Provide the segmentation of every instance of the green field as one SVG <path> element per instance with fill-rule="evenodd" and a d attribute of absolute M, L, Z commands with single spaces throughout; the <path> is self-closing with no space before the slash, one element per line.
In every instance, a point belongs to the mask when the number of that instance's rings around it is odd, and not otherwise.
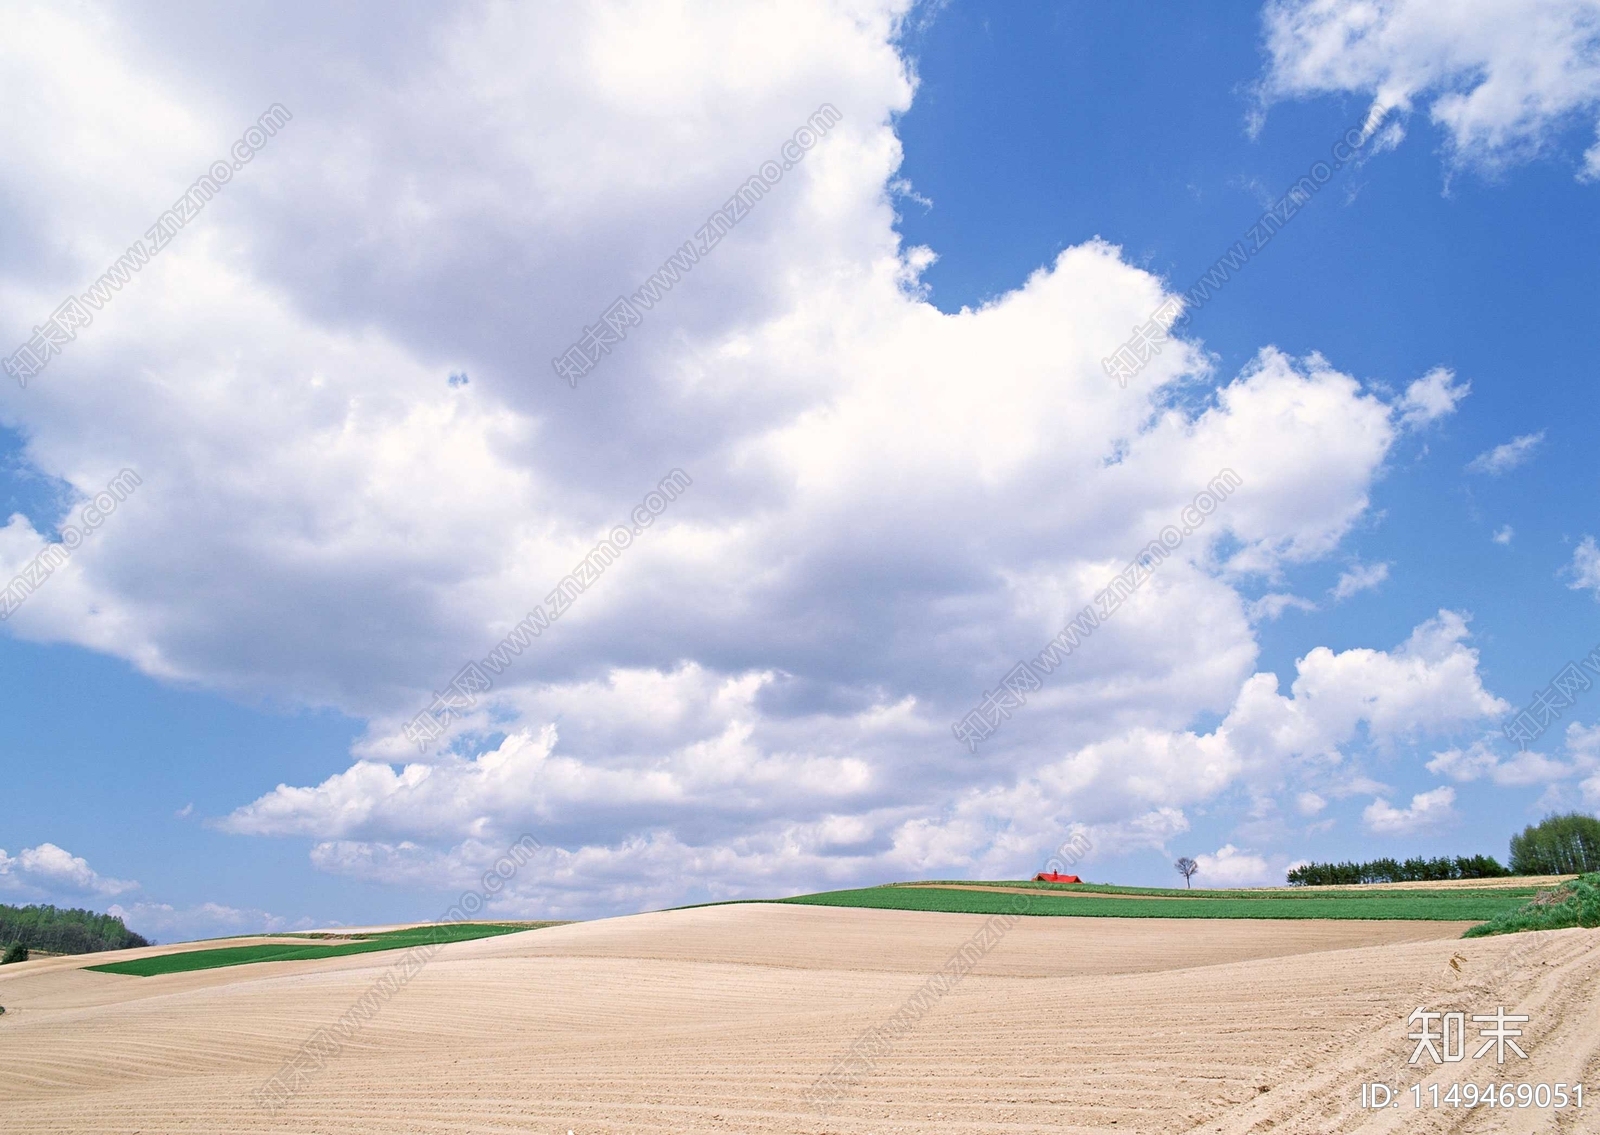
<path fill-rule="evenodd" d="M 523 923 L 449 923 L 366 934 L 348 935 L 353 940 L 329 943 L 318 940 L 335 936 L 331 933 L 282 935 L 280 942 L 172 953 L 133 960 L 83 967 L 91 971 L 137 976 L 150 976 L 272 961 L 307 960 L 406 948 L 429 943 L 451 943 L 557 925 L 551 922 L 527 922 Z"/>
<path fill-rule="evenodd" d="M 954 890 L 896 884 L 799 896 L 775 901 L 810 905 L 985 914 L 1013 912 L 1044 916 L 1159 918 L 1388 920 L 1485 921 L 1517 908 L 1538 892 L 1536 888 L 1328 891 L 1258 890 L 1217 891 L 1122 888 L 1099 885 L 1056 885 L 1021 882 L 959 883 L 974 890 Z M 991 887 L 1038 887 L 1051 893 L 1025 896 L 1006 892 L 986 893 Z M 1112 897 L 1088 897 L 1083 892 Z"/>

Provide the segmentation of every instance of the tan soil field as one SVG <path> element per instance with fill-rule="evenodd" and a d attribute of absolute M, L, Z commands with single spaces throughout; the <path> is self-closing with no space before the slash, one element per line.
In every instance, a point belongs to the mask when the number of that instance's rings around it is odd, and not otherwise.
<path fill-rule="evenodd" d="M 849 1073 L 826 1117 L 813 1110 L 805 1094 L 863 1032 L 884 1022 L 987 921 L 975 915 L 752 904 L 658 913 L 563 926 L 446 946 L 332 1054 L 308 1065 L 303 1084 L 276 1115 L 257 1106 L 252 1095 L 319 1027 L 330 1026 L 397 962 L 397 952 L 139 978 L 86 972 L 79 965 L 165 950 L 27 961 L 0 973 L 0 1129 L 10 1132 L 327 1133 L 876 1132 L 1422 1132 L 1600 1131 L 1600 931 L 1567 930 L 1463 941 L 1454 923 L 1023 918 L 910 1028 Z M 1485 1014 L 1499 1005 L 1531 1017 L 1520 1043 L 1530 1057 L 1498 1070 L 1492 1056 L 1459 1064 L 1408 1067 L 1407 1015 L 1419 1005 Z M 1407 1085 L 1419 1082 L 1584 1082 L 1585 1111 L 1412 1111 Z M 1361 1082 L 1384 1081 L 1404 1094 L 1403 1108 L 1361 1111 Z"/>

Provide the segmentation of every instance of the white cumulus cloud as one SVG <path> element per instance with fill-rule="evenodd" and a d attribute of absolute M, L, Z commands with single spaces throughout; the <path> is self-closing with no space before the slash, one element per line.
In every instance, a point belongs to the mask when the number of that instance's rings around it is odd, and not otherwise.
<path fill-rule="evenodd" d="M 1574 121 L 1595 125 L 1600 118 L 1600 6 L 1593 0 L 1477 0 L 1471 3 L 1437 3 L 1430 0 L 1273 0 L 1264 11 L 1265 39 L 1271 63 L 1260 90 L 1264 101 L 1346 92 L 1370 98 L 1374 110 L 1407 112 L 1424 105 L 1432 121 L 1446 133 L 1453 163 L 1495 170 L 1546 151 L 1559 133 Z M 1580 177 L 1600 177 L 1599 141 L 1585 153 Z"/>
<path fill-rule="evenodd" d="M 1376 799 L 1363 810 L 1363 819 L 1369 830 L 1375 834 L 1412 834 L 1448 823 L 1455 818 L 1454 804 L 1456 793 L 1452 787 L 1444 786 L 1433 790 L 1414 795 L 1408 808 L 1395 808 L 1387 800 Z"/>
<path fill-rule="evenodd" d="M 1545 430 L 1535 434 L 1519 435 L 1509 442 L 1494 447 L 1476 456 L 1466 467 L 1469 471 L 1498 476 L 1529 462 L 1545 438 Z"/>
<path fill-rule="evenodd" d="M 1070 246 L 982 306 L 947 314 L 928 302 L 923 274 L 936 250 L 905 247 L 894 227 L 900 120 L 916 90 L 896 36 L 905 3 L 792 3 L 732 8 L 705 0 L 617 15 L 601 5 L 297 11 L 294 42 L 256 36 L 228 12 L 196 10 L 176 37 L 161 9 L 15 5 L 0 52 L 0 83 L 30 93 L 31 113 L 0 117 L 0 186 L 16 238 L 0 268 L 0 318 L 31 327 L 89 282 L 275 101 L 295 116 L 28 387 L 0 405 L 33 468 L 89 494 L 126 466 L 141 476 L 140 490 L 6 624 L 20 638 L 96 649 L 164 680 L 342 711 L 367 723 L 348 768 L 259 795 L 216 822 L 241 835 L 304 838 L 323 870 L 394 880 L 456 880 L 483 852 L 531 830 L 546 851 L 504 904 L 664 901 L 732 885 L 771 890 L 908 873 L 1028 870 L 1077 823 L 1115 839 L 1155 841 L 1251 770 L 1340 750 L 1362 725 L 1380 743 L 1477 720 L 1490 708 L 1460 616 L 1440 614 L 1397 650 L 1308 651 L 1287 697 L 1261 672 L 1248 601 L 1287 567 L 1339 554 L 1404 430 L 1448 414 L 1466 387 L 1434 370 L 1393 399 L 1315 353 L 1296 359 L 1265 344 L 1239 374 L 1218 375 L 1200 345 L 1175 339 L 1123 390 L 1099 362 L 1167 296 L 1163 282 L 1099 240 Z M 1225 468 L 1241 483 L 975 756 L 950 726 L 1054 637 Z M 401 729 L 552 590 L 675 467 L 694 483 L 422 754 Z M 574 390 L 548 365 L 687 240 L 699 260 Z M 824 102 L 843 116 L 709 248 L 695 235 Z M 54 536 L 15 516 L 0 531 L 0 573 L 10 575 Z"/>
<path fill-rule="evenodd" d="M 1574 550 L 1573 558 L 1568 568 L 1569 588 L 1576 590 L 1592 590 L 1600 600 L 1600 547 L 1593 536 L 1586 535 Z"/>
<path fill-rule="evenodd" d="M 107 913 L 122 919 L 129 929 L 153 941 L 170 942 L 232 936 L 253 933 L 280 933 L 285 931 L 310 929 L 314 925 L 310 919 L 289 920 L 258 909 L 242 909 L 215 902 L 204 902 L 188 907 L 176 907 L 169 903 L 142 902 L 114 903 L 107 907 Z"/>
<path fill-rule="evenodd" d="M 74 855 L 53 843 L 45 842 L 31 848 L 22 849 L 14 858 L 0 848 L 0 884 L 30 894 L 111 896 L 138 889 L 138 882 L 104 876 L 95 871 L 83 857 Z"/>
<path fill-rule="evenodd" d="M 1417 427 L 1431 423 L 1453 412 L 1470 391 L 1470 383 L 1455 381 L 1454 371 L 1439 366 L 1411 383 L 1407 388 L 1398 405 L 1402 422 L 1408 426 Z"/>
<path fill-rule="evenodd" d="M 1204 887 L 1217 888 L 1259 886 L 1284 882 L 1284 872 L 1274 870 L 1262 856 L 1237 848 L 1231 843 L 1223 846 L 1213 854 L 1203 853 L 1195 857 L 1200 869 L 1194 878 Z"/>
<path fill-rule="evenodd" d="M 1553 759 L 1535 751 L 1521 751 L 1509 757 L 1501 757 L 1492 740 L 1480 739 L 1464 749 L 1452 748 L 1435 753 L 1426 766 L 1429 771 L 1459 782 L 1487 779 L 1498 786 L 1515 787 L 1549 783 L 1573 777 L 1594 762 L 1583 760 L 1565 762 Z"/>
<path fill-rule="evenodd" d="M 1314 816 L 1327 806 L 1327 799 L 1320 794 L 1313 791 L 1305 791 L 1298 794 L 1296 798 L 1297 809 L 1305 816 Z"/>
<path fill-rule="evenodd" d="M 1253 622 L 1277 620 L 1286 610 L 1292 609 L 1311 613 L 1318 609 L 1314 602 L 1291 593 L 1271 592 L 1250 603 L 1247 608 L 1250 618 Z"/>
<path fill-rule="evenodd" d="M 1358 563 L 1342 573 L 1331 592 L 1335 600 L 1341 601 L 1364 590 L 1375 588 L 1389 578 L 1390 563 L 1381 562 L 1375 564 L 1365 565 Z"/>
<path fill-rule="evenodd" d="M 1077 824 L 1086 828 L 1098 856 L 1161 846 L 1190 827 L 1183 808 L 1207 803 L 1241 782 L 1267 786 L 1294 777 L 1296 768 L 1322 768 L 1362 734 L 1381 745 L 1481 724 L 1509 708 L 1483 689 L 1462 616 L 1442 611 L 1393 651 L 1315 649 L 1301 660 L 1287 696 L 1272 674 L 1254 674 L 1237 685 L 1232 708 L 1212 733 L 1150 728 L 1144 708 L 1126 717 L 1108 708 L 1080 742 L 1050 754 L 1037 733 L 1009 773 L 972 778 L 963 749 L 941 759 L 942 728 L 919 720 L 913 704 L 873 705 L 848 718 L 815 712 L 771 721 L 759 709 L 780 683 L 773 675 L 717 684 L 703 670 L 683 669 L 666 682 L 647 674 L 613 674 L 605 681 L 552 693 L 543 714 L 563 721 L 537 735 L 515 734 L 480 755 L 399 766 L 368 758 L 312 787 L 281 786 L 219 821 L 235 833 L 313 837 L 313 862 L 324 870 L 366 879 L 466 885 L 507 843 L 526 831 L 546 846 L 496 900 L 502 913 L 583 913 L 606 901 L 666 901 L 780 892 L 815 885 L 958 871 L 1000 876 L 1028 872 Z M 1063 708 L 1080 716 L 1108 695 L 1091 685 L 1040 696 L 1043 725 L 1058 729 Z M 932 805 L 905 780 L 942 784 L 947 799 Z M 1316 792 L 1304 792 L 1299 807 L 1310 815 L 1326 803 Z M 664 818 L 693 815 L 692 836 Z M 625 882 L 605 878 L 630 861 Z"/>

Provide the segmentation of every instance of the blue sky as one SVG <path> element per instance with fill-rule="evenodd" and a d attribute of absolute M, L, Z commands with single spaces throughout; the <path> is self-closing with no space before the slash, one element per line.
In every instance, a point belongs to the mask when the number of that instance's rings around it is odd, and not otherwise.
<path fill-rule="evenodd" d="M 9 128 L 0 329 L 20 344 L 67 294 L 79 292 L 271 104 L 295 115 L 48 367 L 4 399 L 2 565 L 16 575 L 125 467 L 140 484 L 6 622 L 0 660 L 9 675 L 0 900 L 111 906 L 158 937 L 434 915 L 522 831 L 545 844 L 497 909 L 568 917 L 894 879 L 1023 873 L 1080 827 L 1095 840 L 1088 877 L 1170 883 L 1172 855 L 1198 855 L 1201 884 L 1272 882 L 1297 859 L 1504 852 L 1507 837 L 1548 810 L 1600 806 L 1600 684 L 1519 757 L 1500 727 L 1568 662 L 1600 644 L 1595 396 L 1600 74 L 1593 5 L 1574 1 L 1534 31 L 1508 0 L 1487 30 L 1438 16 L 1367 23 L 1360 5 L 796 7 L 719 23 L 709 9 L 612 22 L 587 10 L 414 16 L 377 41 L 310 8 L 296 18 L 331 45 L 313 57 L 267 8 L 243 31 L 200 15 L 172 38 L 155 10 L 130 4 L 97 26 L 39 8 L 26 16 L 62 47 L 50 62 L 5 55 L 1 75 L 62 126 L 54 144 L 24 122 Z M 1018 658 L 1029 658 L 1224 464 L 1246 487 L 972 754 L 949 730 Z M 480 657 L 675 466 L 693 474 L 691 487 L 426 754 L 402 730 L 465 662 Z M 845 116 L 574 390 L 545 366 L 664 260 L 825 101 Z M 1097 366 L 1162 296 L 1191 284 L 1377 102 L 1383 127 L 1123 392 Z"/>

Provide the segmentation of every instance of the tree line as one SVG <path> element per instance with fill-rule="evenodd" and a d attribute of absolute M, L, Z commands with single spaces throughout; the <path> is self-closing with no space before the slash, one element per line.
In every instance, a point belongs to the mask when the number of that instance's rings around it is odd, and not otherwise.
<path fill-rule="evenodd" d="M 1310 863 L 1290 871 L 1287 880 L 1290 885 L 1328 885 L 1550 875 L 1581 874 L 1600 871 L 1600 819 L 1577 812 L 1550 816 L 1511 838 L 1509 869 L 1490 856 L 1394 859 L 1384 858 L 1362 863 Z"/>
<path fill-rule="evenodd" d="M 1479 855 L 1470 857 L 1442 857 L 1430 859 L 1415 857 L 1402 861 L 1391 858 L 1382 858 L 1362 863 L 1309 863 L 1288 872 L 1287 882 L 1292 885 L 1338 885 L 1505 877 L 1514 873 L 1492 857 Z"/>
<path fill-rule="evenodd" d="M 1600 819 L 1574 812 L 1562 815 L 1553 815 L 1536 825 L 1531 825 L 1510 841 L 1512 873 L 1520 875 L 1577 874 L 1600 871 Z"/>
<path fill-rule="evenodd" d="M 0 947 L 19 946 L 25 949 L 67 954 L 95 952 L 151 945 L 149 940 L 127 929 L 121 918 L 84 909 L 62 909 L 49 905 L 10 906 L 0 903 Z"/>

